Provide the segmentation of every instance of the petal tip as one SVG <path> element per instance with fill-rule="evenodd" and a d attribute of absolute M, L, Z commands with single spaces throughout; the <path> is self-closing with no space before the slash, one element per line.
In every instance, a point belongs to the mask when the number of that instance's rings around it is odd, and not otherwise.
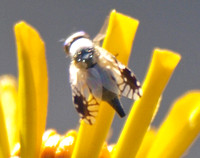
<path fill-rule="evenodd" d="M 166 49 L 155 48 L 154 51 L 158 56 L 157 56 L 163 65 L 166 67 L 173 69 L 175 68 L 181 59 L 181 55 L 179 53 Z"/>

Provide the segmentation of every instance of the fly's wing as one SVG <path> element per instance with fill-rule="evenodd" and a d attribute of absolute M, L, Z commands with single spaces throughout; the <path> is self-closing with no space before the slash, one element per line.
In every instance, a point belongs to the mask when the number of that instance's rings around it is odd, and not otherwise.
<path fill-rule="evenodd" d="M 98 92 L 95 88 L 94 90 L 95 84 L 97 89 L 101 87 L 99 80 L 87 79 L 91 77 L 87 75 L 89 74 L 87 73 L 89 72 L 78 69 L 73 63 L 70 66 L 70 80 L 72 91 L 72 98 L 76 109 L 80 116 L 85 122 L 89 124 L 93 124 L 94 123 L 96 119 L 94 118 L 97 116 L 98 112 L 100 99 L 99 98 L 101 97 L 101 93 L 100 89 Z"/>
<path fill-rule="evenodd" d="M 124 96 L 131 99 L 137 100 L 142 95 L 142 91 L 140 83 L 136 78 L 133 72 L 131 72 L 131 70 L 117 60 L 114 56 L 104 49 L 98 46 L 95 46 L 96 49 L 99 53 L 99 57 L 98 64 L 105 68 L 105 69 L 110 70 L 110 74 L 113 81 L 115 81 L 116 84 L 118 88 L 118 90 L 117 92 L 115 88 L 113 89 L 112 87 L 108 86 L 104 87 L 111 91 L 119 95 L 120 96 Z"/>
<path fill-rule="evenodd" d="M 99 32 L 95 37 L 93 40 L 93 41 L 96 45 L 100 45 L 101 41 L 103 41 L 103 40 L 105 37 L 108 25 L 109 21 L 109 17 L 107 17 L 105 21 L 104 22 L 104 23 Z"/>

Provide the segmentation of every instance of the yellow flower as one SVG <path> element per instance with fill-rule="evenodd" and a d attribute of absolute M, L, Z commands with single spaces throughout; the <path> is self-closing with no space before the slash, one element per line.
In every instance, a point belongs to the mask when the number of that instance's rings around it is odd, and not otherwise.
<path fill-rule="evenodd" d="M 18 85 L 13 77 L 7 75 L 0 77 L 0 122 L 1 126 L 0 143 L 0 158 L 20 156 L 22 158 L 35 158 L 39 157 L 43 158 L 48 157 L 61 158 L 70 157 L 77 158 L 81 157 L 100 158 L 126 158 L 133 157 L 140 158 L 181 157 L 200 132 L 200 127 L 200 90 L 195 90 L 188 92 L 176 100 L 166 118 L 159 128 L 152 128 L 151 123 L 159 107 L 162 94 L 173 72 L 181 58 L 179 54 L 165 49 L 154 49 L 149 68 L 142 87 L 143 91 L 143 96 L 133 104 L 132 108 L 117 142 L 113 145 L 107 145 L 105 140 L 113 120 L 115 112 L 107 103 L 103 102 L 100 106 L 100 110 L 95 124 L 91 126 L 82 121 L 78 132 L 71 130 L 64 135 L 59 135 L 54 129 L 44 132 L 45 128 L 47 111 L 48 87 L 47 67 L 46 63 L 44 43 L 35 29 L 24 22 L 19 22 L 14 27 L 16 39 L 19 72 Z M 103 45 L 103 47 L 112 53 L 118 54 L 117 59 L 127 66 L 133 40 L 139 23 L 138 20 L 129 17 L 113 10 L 110 15 L 109 23 Z"/>

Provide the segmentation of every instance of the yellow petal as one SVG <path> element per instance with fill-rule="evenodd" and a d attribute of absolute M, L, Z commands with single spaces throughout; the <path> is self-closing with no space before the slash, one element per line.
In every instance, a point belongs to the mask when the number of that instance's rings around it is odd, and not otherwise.
<path fill-rule="evenodd" d="M 136 158 L 145 158 L 147 156 L 148 152 L 149 151 L 151 146 L 153 143 L 155 139 L 156 134 L 156 130 L 151 128 L 146 132 L 146 133 L 143 140 L 139 150 L 136 156 Z"/>
<path fill-rule="evenodd" d="M 199 90 L 197 91 L 191 91 L 185 94 L 176 100 L 172 107 L 172 108 L 164 121 L 160 127 L 154 142 L 150 151 L 148 155 L 148 158 L 177 158 L 181 157 L 186 150 L 191 144 L 198 135 L 200 131 L 200 122 L 199 124 L 200 118 L 200 92 Z"/>
<path fill-rule="evenodd" d="M 16 39 L 17 48 L 18 64 L 19 72 L 18 95 L 19 111 L 21 122 L 20 120 L 21 156 L 23 158 L 28 158 L 26 157 L 32 158 L 39 157 L 39 155 L 42 139 L 42 135 L 44 131 L 46 122 L 47 108 L 48 83 L 47 78 L 47 68 L 45 56 L 45 48 L 44 43 L 40 37 L 37 31 L 29 25 L 22 21 L 16 24 L 14 28 Z"/>
<path fill-rule="evenodd" d="M 5 75 L 0 77 L 0 99 L 2 106 L 5 118 L 7 131 L 9 143 L 10 149 L 10 151 L 12 151 L 16 143 L 19 142 L 19 133 L 18 122 L 19 122 L 18 118 L 17 99 L 17 92 L 16 81 L 14 77 L 9 75 Z"/>
<path fill-rule="evenodd" d="M 10 152 L 8 138 L 7 132 L 5 119 L 3 109 L 0 101 L 0 122 L 1 126 L 0 141 L 0 157 L 2 158 L 6 157 L 5 158 L 10 156 Z"/>
<path fill-rule="evenodd" d="M 109 25 L 107 29 L 106 36 L 103 43 L 103 48 L 107 50 L 114 55 L 116 55 L 118 60 L 125 65 L 129 64 L 128 63 L 129 57 L 131 53 L 131 50 L 133 42 L 139 23 L 139 21 L 128 16 L 118 13 L 114 10 L 113 10 L 110 15 Z"/>
<path fill-rule="evenodd" d="M 100 106 L 99 113 L 97 117 L 97 119 L 94 125 L 89 125 L 82 121 L 79 130 L 76 144 L 75 145 L 74 151 L 72 155 L 73 158 L 82 157 L 98 157 L 112 122 L 115 112 L 110 105 L 104 102 L 102 102 Z M 118 13 L 117 14 L 115 10 L 111 12 L 110 17 L 109 24 L 104 42 L 103 47 L 108 50 L 114 54 L 118 54 L 118 59 L 125 64 L 127 64 L 131 49 L 132 45 L 132 42 L 136 32 L 138 24 L 138 21 L 122 14 Z"/>
<path fill-rule="evenodd" d="M 138 100 L 134 103 L 130 113 L 123 129 L 117 144 L 116 149 L 113 154 L 113 157 L 116 158 L 127 157 L 125 158 L 134 157 L 136 155 L 146 132 L 152 119 L 157 111 L 159 99 L 166 85 L 178 63 L 180 59 L 180 55 L 166 50 L 155 49 L 153 55 L 151 63 L 145 80 L 142 88 L 143 90 L 143 96 Z"/>

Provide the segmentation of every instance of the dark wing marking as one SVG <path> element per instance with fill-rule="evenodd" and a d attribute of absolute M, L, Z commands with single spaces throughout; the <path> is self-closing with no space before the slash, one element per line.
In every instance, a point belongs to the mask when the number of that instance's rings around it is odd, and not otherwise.
<path fill-rule="evenodd" d="M 70 80 L 72 91 L 72 97 L 75 107 L 81 118 L 82 119 L 87 123 L 93 125 L 96 119 L 94 118 L 97 116 L 99 107 L 99 102 L 93 94 L 92 89 L 88 86 L 87 81 L 88 76 L 87 75 L 86 71 L 82 71 L 79 69 L 72 63 L 70 66 Z M 94 85 L 94 83 L 90 84 L 93 85 Z M 94 92 L 96 95 L 95 91 Z"/>
<path fill-rule="evenodd" d="M 137 100 L 138 98 L 142 96 L 142 91 L 140 83 L 136 78 L 133 72 L 131 72 L 131 70 L 120 63 L 116 60 L 116 61 L 118 64 L 118 70 L 119 70 L 121 74 L 120 78 L 119 76 L 116 76 L 116 80 L 118 81 L 117 84 L 119 88 L 120 92 L 120 95 L 122 95 L 131 99 Z"/>
<path fill-rule="evenodd" d="M 110 70 L 111 79 L 115 82 L 118 88 L 118 89 L 117 93 L 116 90 L 111 87 L 104 87 L 115 93 L 119 95 L 122 95 L 131 99 L 137 100 L 142 94 L 142 90 L 140 84 L 140 83 L 136 78 L 133 72 L 131 72 L 131 70 L 117 60 L 114 56 L 104 49 L 98 46 L 95 47 L 99 54 L 99 58 L 98 62 L 101 66 L 106 68 L 106 69 Z"/>
<path fill-rule="evenodd" d="M 95 117 L 97 116 L 99 107 L 99 104 L 94 96 L 92 94 L 89 100 L 83 96 L 80 92 L 77 87 L 73 86 L 72 87 L 72 94 L 73 100 L 75 107 L 81 118 L 82 119 L 86 122 L 86 123 L 91 125 L 95 123 L 96 119 Z"/>

